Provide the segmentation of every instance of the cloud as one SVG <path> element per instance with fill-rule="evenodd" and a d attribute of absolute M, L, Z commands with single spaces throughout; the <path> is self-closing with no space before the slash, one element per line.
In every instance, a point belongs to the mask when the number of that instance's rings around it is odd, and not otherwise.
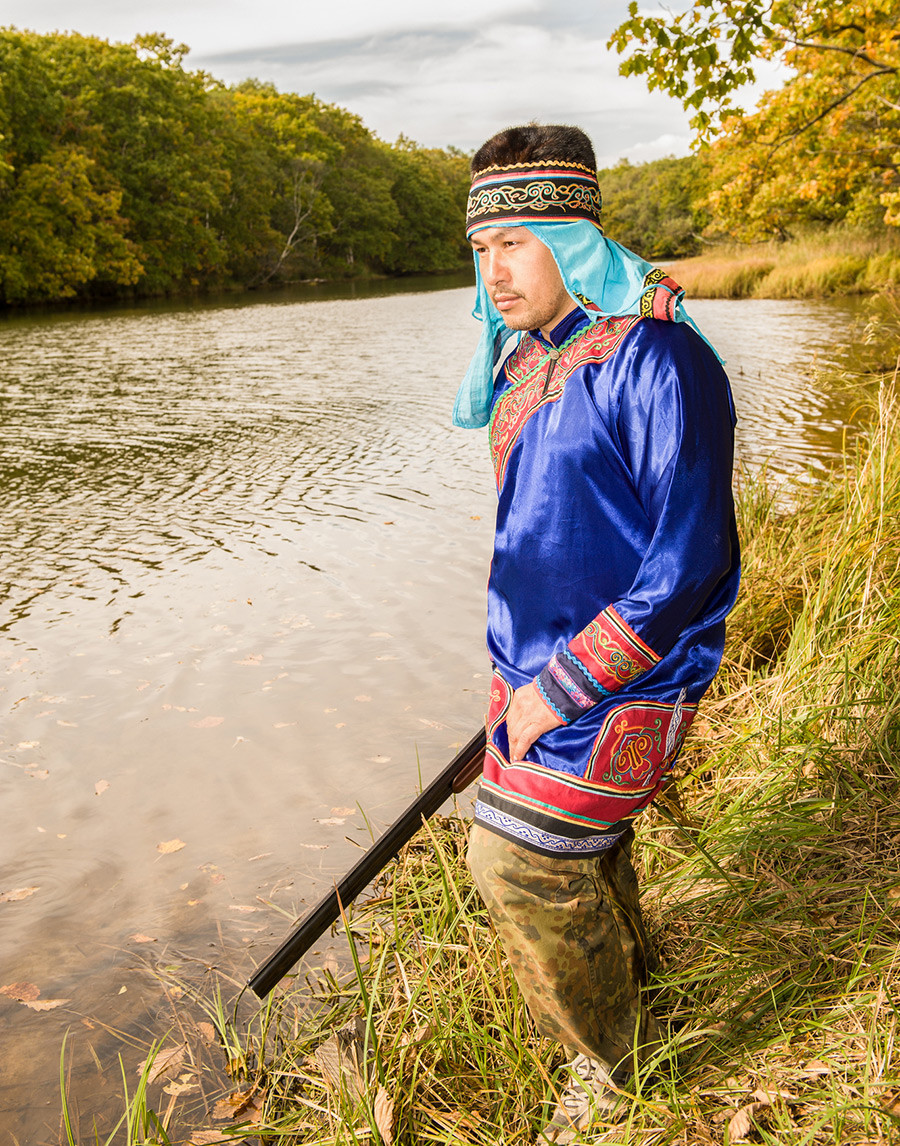
<path fill-rule="evenodd" d="M 650 95 L 641 83 L 618 76 L 618 59 L 605 48 L 607 32 L 560 25 L 538 10 L 532 13 L 470 27 L 438 26 L 420 30 L 392 31 L 310 43 L 278 44 L 197 58 L 195 63 L 231 83 L 250 76 L 274 81 L 281 89 L 314 92 L 325 101 L 348 105 L 376 132 L 390 141 L 402 133 L 426 145 L 474 148 L 501 126 L 530 120 L 578 123 L 592 136 L 599 152 L 619 155 L 639 143 L 652 151 L 653 141 L 665 133 L 669 145 L 677 138 L 687 142 L 686 118 L 677 104 L 660 95 Z"/>

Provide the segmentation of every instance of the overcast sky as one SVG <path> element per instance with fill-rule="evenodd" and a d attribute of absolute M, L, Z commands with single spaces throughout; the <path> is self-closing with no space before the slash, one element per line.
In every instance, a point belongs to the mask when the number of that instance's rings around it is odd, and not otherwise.
<path fill-rule="evenodd" d="M 688 118 L 677 101 L 647 91 L 641 78 L 618 76 L 619 57 L 604 46 L 611 30 L 627 16 L 627 0 L 453 0 L 452 7 L 428 9 L 418 0 L 341 0 L 337 3 L 303 0 L 158 0 L 152 5 L 123 0 L 0 0 L 0 21 L 37 31 L 69 30 L 125 42 L 142 32 L 160 32 L 191 47 L 187 66 L 204 69 L 230 84 L 251 76 L 275 83 L 279 89 L 314 94 L 359 114 L 370 129 L 389 142 L 403 134 L 424 145 L 474 148 L 500 127 L 528 121 L 578 123 L 592 136 L 601 168 L 625 156 L 635 162 L 689 151 Z"/>

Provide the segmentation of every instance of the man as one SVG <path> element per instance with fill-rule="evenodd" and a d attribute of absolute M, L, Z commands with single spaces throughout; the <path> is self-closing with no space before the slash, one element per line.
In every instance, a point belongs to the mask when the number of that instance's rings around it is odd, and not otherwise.
<path fill-rule="evenodd" d="M 734 414 L 729 385 L 716 355 L 683 312 L 678 284 L 602 234 L 595 158 L 589 139 L 577 128 L 532 125 L 499 132 L 475 154 L 466 230 L 475 252 L 482 337 L 457 399 L 453 422 L 464 427 L 488 424 L 499 502 L 488 594 L 488 647 L 494 666 L 487 720 L 488 745 L 469 846 L 469 863 L 536 1025 L 574 1056 L 559 1106 L 543 1134 L 547 1141 L 570 1141 L 595 1118 L 613 1117 L 634 1067 L 652 1060 L 659 1043 L 655 1021 L 640 1000 L 649 958 L 630 853 L 634 818 L 650 803 L 672 768 L 697 707 L 721 660 L 725 619 L 737 593 L 739 562 L 731 492 Z M 495 375 L 504 342 L 518 331 L 519 342 Z"/>

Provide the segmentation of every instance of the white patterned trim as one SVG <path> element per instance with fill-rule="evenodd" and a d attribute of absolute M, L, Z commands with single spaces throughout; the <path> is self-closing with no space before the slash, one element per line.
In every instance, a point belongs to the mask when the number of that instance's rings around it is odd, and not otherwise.
<path fill-rule="evenodd" d="M 616 844 L 621 834 L 611 835 L 606 834 L 575 838 L 560 835 L 539 829 L 523 822 L 486 804 L 477 799 L 474 810 L 476 819 L 543 850 L 560 853 L 591 853 L 608 849 Z"/>

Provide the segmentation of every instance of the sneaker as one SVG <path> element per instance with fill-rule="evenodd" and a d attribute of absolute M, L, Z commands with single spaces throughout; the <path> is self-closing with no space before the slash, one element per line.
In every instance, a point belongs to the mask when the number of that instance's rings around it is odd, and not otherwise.
<path fill-rule="evenodd" d="M 621 1094 L 617 1091 L 607 1068 L 601 1063 L 584 1055 L 579 1055 L 568 1065 L 569 1077 L 562 1091 L 559 1102 L 550 1121 L 543 1128 L 538 1141 L 561 1144 L 575 1142 L 580 1132 L 586 1129 L 596 1118 L 614 1119 L 623 1102 Z"/>

